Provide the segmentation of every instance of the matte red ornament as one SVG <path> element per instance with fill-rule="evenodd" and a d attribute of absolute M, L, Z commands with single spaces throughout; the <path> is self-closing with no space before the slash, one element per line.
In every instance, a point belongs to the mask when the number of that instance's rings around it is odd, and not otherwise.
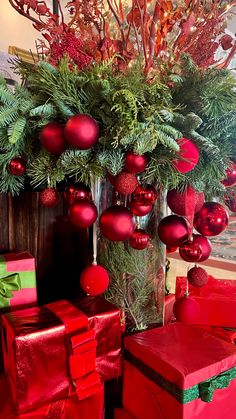
<path fill-rule="evenodd" d="M 15 176 L 19 176 L 23 175 L 26 171 L 26 168 L 24 159 L 20 157 L 16 158 L 13 158 L 13 159 L 9 161 L 7 168 L 9 173 Z"/>
<path fill-rule="evenodd" d="M 160 240 L 168 246 L 172 247 L 179 246 L 183 241 L 187 240 L 187 239 L 189 235 L 189 228 L 186 220 L 182 217 L 175 215 L 171 215 L 162 219 L 159 224 L 158 229 L 158 233 Z"/>
<path fill-rule="evenodd" d="M 225 230 L 228 224 L 229 217 L 227 212 L 225 208 L 221 204 L 214 202 L 206 202 L 201 209 L 196 215 L 195 213 L 194 222 L 194 228 L 201 234 L 205 236 L 214 236 L 218 235 Z"/>
<path fill-rule="evenodd" d="M 196 243 L 191 240 L 187 240 L 183 242 L 182 242 L 179 248 L 179 253 L 182 259 L 190 263 L 199 261 L 202 255 L 202 253 L 201 246 L 197 243 Z"/>
<path fill-rule="evenodd" d="M 130 195 L 136 188 L 138 184 L 138 182 L 136 177 L 134 174 L 126 172 L 120 172 L 113 180 L 113 185 L 117 192 L 118 192 L 124 195 Z"/>
<path fill-rule="evenodd" d="M 136 228 L 131 236 L 129 240 L 129 245 L 133 248 L 137 250 L 142 250 L 146 248 L 149 245 L 150 241 L 150 237 L 148 233 L 142 229 Z"/>
<path fill-rule="evenodd" d="M 88 198 L 86 199 L 91 199 L 91 192 L 89 188 L 85 185 L 79 183 L 77 184 L 67 186 L 64 192 L 64 197 L 65 201 L 71 205 L 74 202 L 79 199 L 83 199 Z"/>
<path fill-rule="evenodd" d="M 173 160 L 173 164 L 177 171 L 181 173 L 186 173 L 194 169 L 194 168 L 197 164 L 199 160 L 199 151 L 197 147 L 194 142 L 186 138 L 182 138 L 177 140 L 177 142 L 180 148 L 178 153 L 180 157 L 181 158 Z"/>
<path fill-rule="evenodd" d="M 148 157 L 144 155 L 138 155 L 132 152 L 133 151 L 127 151 L 125 155 L 125 171 L 129 172 L 134 174 L 142 172 L 145 170 L 148 162 Z"/>
<path fill-rule="evenodd" d="M 40 192 L 39 196 L 39 200 L 40 204 L 46 207 L 50 208 L 54 207 L 58 204 L 59 200 L 59 194 L 57 190 L 53 188 L 46 188 Z"/>
<path fill-rule="evenodd" d="M 40 140 L 43 147 L 45 149 L 49 152 L 56 155 L 59 155 L 65 151 L 66 147 L 66 143 L 64 135 L 64 129 L 62 125 L 61 125 L 57 122 L 51 122 L 46 125 L 45 125 L 41 131 L 40 136 Z"/>
<path fill-rule="evenodd" d="M 231 210 L 229 211 L 236 212 L 236 192 L 234 191 L 230 191 L 230 195 L 225 195 L 225 205 L 227 205 L 227 207 Z"/>
<path fill-rule="evenodd" d="M 194 193 L 194 211 L 195 213 L 199 211 L 202 207 L 203 206 L 205 197 L 203 192 L 198 192 L 194 190 L 194 188 L 189 185 L 188 185 L 185 191 L 181 192 L 175 189 L 168 191 L 167 196 L 167 203 L 170 209 L 175 213 L 182 216 L 191 215 L 193 214 L 188 214 L 188 210 L 187 205 L 189 197 L 189 195 L 193 196 L 193 191 Z"/>
<path fill-rule="evenodd" d="M 86 268 L 85 268 L 80 277 L 80 283 L 81 287 L 88 295 L 95 296 L 102 294 L 107 288 L 109 284 L 109 277 L 108 273 L 106 269 L 99 265 L 92 265 Z"/>
<path fill-rule="evenodd" d="M 145 185 L 147 186 L 138 185 L 133 194 L 133 200 L 137 202 L 138 204 L 146 206 L 148 205 L 152 205 L 154 204 L 156 200 L 158 195 L 156 189 L 151 185 Z"/>
<path fill-rule="evenodd" d="M 202 262 L 208 259 L 210 255 L 212 250 L 212 246 L 208 238 L 202 235 L 197 234 L 193 234 L 193 242 L 200 245 L 202 253 L 202 254 L 198 262 Z"/>
<path fill-rule="evenodd" d="M 79 115 L 75 115 L 70 118 L 67 122 L 64 129 L 64 134 L 67 142 L 74 148 L 83 150 L 85 149 L 89 149 L 96 145 L 99 137 L 99 126 L 96 120 L 89 116 L 90 115 L 81 114 Z"/>
<path fill-rule="evenodd" d="M 236 163 L 232 161 L 228 169 L 227 167 L 226 173 L 226 177 L 221 182 L 227 189 L 227 187 L 231 187 L 235 185 L 236 185 Z"/>
<path fill-rule="evenodd" d="M 176 300 L 173 307 L 173 311 L 175 316 L 178 321 L 188 324 L 194 323 L 198 320 L 200 313 L 200 307 L 197 301 L 196 302 L 193 298 L 186 296 L 185 296 Z"/>
<path fill-rule="evenodd" d="M 197 287 L 201 287 L 205 285 L 207 283 L 208 279 L 208 274 L 205 269 L 204 269 L 201 267 L 195 266 L 189 270 L 187 274 L 187 276 L 189 283 L 193 286 Z"/>
<path fill-rule="evenodd" d="M 69 210 L 68 215 L 71 222 L 71 223 L 80 228 L 87 228 L 93 224 L 96 220 L 98 214 L 97 209 L 94 203 L 86 198 L 82 199 L 79 199 L 74 202 L 69 208 Z"/>
<path fill-rule="evenodd" d="M 122 241 L 129 240 L 135 228 L 135 226 L 132 213 L 126 208 L 122 206 L 113 206 L 108 208 L 101 214 L 99 222 L 100 230 L 101 234 L 108 239 L 112 241 Z"/>
<path fill-rule="evenodd" d="M 136 201 L 131 201 L 129 204 L 129 208 L 132 212 L 134 215 L 142 217 L 142 216 L 146 216 L 152 210 L 153 206 L 151 205 L 141 205 Z"/>

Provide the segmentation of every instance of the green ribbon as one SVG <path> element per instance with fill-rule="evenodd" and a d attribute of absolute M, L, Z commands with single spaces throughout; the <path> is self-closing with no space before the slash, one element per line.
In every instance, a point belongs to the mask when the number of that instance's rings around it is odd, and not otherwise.
<path fill-rule="evenodd" d="M 9 299 L 14 296 L 12 291 L 17 291 L 21 289 L 21 283 L 20 278 L 18 273 L 14 273 L 12 274 L 0 279 L 0 303 L 4 303 L 5 299 Z"/>

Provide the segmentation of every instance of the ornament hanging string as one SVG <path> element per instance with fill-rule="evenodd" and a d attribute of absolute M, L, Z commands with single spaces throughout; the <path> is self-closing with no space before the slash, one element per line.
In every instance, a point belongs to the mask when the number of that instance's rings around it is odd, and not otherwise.
<path fill-rule="evenodd" d="M 91 189 L 92 199 L 98 210 L 99 210 L 100 187 L 100 178 L 94 178 L 92 175 L 91 178 Z M 97 265 L 97 250 L 98 244 L 97 246 L 98 236 L 98 217 L 96 221 L 94 222 L 93 227 L 93 260 L 92 264 L 95 265 Z"/>
<path fill-rule="evenodd" d="M 195 192 L 194 188 L 190 187 L 187 187 L 184 194 L 185 206 L 185 210 L 186 218 L 188 222 L 189 238 L 191 241 L 193 237 L 193 225 L 195 209 Z"/>

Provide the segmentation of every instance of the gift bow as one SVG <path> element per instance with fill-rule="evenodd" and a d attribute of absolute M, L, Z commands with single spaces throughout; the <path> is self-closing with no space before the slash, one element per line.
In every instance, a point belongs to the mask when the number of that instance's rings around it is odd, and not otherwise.
<path fill-rule="evenodd" d="M 233 371 L 234 373 L 234 378 L 232 375 L 232 369 L 227 371 L 226 371 L 211 379 L 205 381 L 201 383 L 199 383 L 199 395 L 202 401 L 207 402 L 211 402 L 213 398 L 214 392 L 217 389 L 222 389 L 228 387 L 233 377 L 234 379 L 235 377 L 235 371 Z"/>
<path fill-rule="evenodd" d="M 13 295 L 12 291 L 17 291 L 21 289 L 21 283 L 20 278 L 18 273 L 15 273 L 0 279 L 0 301 L 2 298 L 7 299 L 11 298 Z"/>

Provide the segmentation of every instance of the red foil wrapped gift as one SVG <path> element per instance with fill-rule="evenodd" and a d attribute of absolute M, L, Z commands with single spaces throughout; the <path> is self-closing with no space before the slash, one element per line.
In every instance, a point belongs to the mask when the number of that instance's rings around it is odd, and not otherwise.
<path fill-rule="evenodd" d="M 114 411 L 114 419 L 135 419 L 135 417 L 129 413 L 126 409 L 122 408 L 116 408 Z"/>
<path fill-rule="evenodd" d="M 236 349 L 233 345 L 192 326 L 176 322 L 157 329 L 153 329 L 125 338 L 125 359 L 123 397 L 123 406 L 138 419 L 188 419 L 192 418 L 201 419 L 211 418 L 218 419 L 225 417 L 229 419 L 235 418 L 236 402 Z"/>
<path fill-rule="evenodd" d="M 11 390 L 13 402 L 18 413 L 38 408 L 44 403 L 68 398 L 76 389 L 72 386 L 76 377 L 76 388 L 82 399 L 90 395 L 90 389 L 97 385 L 95 373 L 95 368 L 102 381 L 120 376 L 121 364 L 121 339 L 120 310 L 101 297 L 96 298 L 87 298 L 82 301 L 70 303 L 66 301 L 61 301 L 41 307 L 35 307 L 19 311 L 8 313 L 2 316 L 3 347 L 4 364 Z M 85 319 L 87 320 L 90 330 L 83 329 Z M 83 315 L 79 315 L 80 309 Z M 97 341 L 97 348 L 94 342 Z"/>
<path fill-rule="evenodd" d="M 216 279 L 211 276 L 209 276 L 207 284 L 200 288 L 188 285 L 189 292 L 189 296 L 195 299 L 199 305 L 199 315 L 193 323 L 194 324 L 217 326 L 232 328 L 236 328 L 236 280 Z M 187 284 L 187 277 L 176 277 L 176 299 L 185 295 Z"/>
<path fill-rule="evenodd" d="M 175 320 L 174 314 L 173 311 L 173 307 L 175 300 L 175 295 L 170 293 L 171 294 L 166 295 L 164 301 L 164 324 L 167 324 Z"/>

